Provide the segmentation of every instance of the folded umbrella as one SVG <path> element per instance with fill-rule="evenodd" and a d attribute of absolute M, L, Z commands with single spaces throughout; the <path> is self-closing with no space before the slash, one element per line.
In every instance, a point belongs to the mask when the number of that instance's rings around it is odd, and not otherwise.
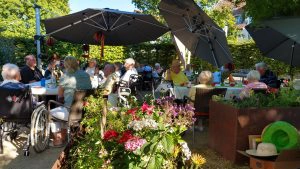
<path fill-rule="evenodd" d="M 190 50 L 193 55 L 201 58 L 218 67 L 232 62 L 232 58 L 229 50 L 225 33 L 193 0 L 162 0 L 159 5 L 159 9 L 161 14 L 165 19 L 173 34 Z"/>

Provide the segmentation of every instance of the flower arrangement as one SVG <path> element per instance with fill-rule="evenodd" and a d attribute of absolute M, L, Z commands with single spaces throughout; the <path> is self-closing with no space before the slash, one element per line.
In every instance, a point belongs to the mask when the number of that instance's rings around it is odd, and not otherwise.
<path fill-rule="evenodd" d="M 201 155 L 192 154 L 187 144 L 182 138 L 181 134 L 194 124 L 194 108 L 189 105 L 182 106 L 175 104 L 172 97 L 165 97 L 152 102 L 145 102 L 129 109 L 124 108 L 120 109 L 112 109 L 107 116 L 107 124 L 103 139 L 101 139 L 99 132 L 99 125 L 97 125 L 100 120 L 94 117 L 86 116 L 90 118 L 83 121 L 87 124 L 88 131 L 83 140 L 77 140 L 77 146 L 71 150 L 73 157 L 71 166 L 75 168 L 146 168 L 150 169 L 159 168 L 177 168 L 181 167 L 190 168 L 200 168 L 205 162 Z M 84 161 L 94 161 L 87 163 Z"/>

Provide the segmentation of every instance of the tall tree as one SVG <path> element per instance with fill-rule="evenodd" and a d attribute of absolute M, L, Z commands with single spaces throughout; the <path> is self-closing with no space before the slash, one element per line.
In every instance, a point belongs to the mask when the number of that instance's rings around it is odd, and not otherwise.
<path fill-rule="evenodd" d="M 0 24 L 0 36 L 9 37 L 13 37 L 32 38 L 35 33 L 35 12 L 33 6 L 35 0 L 0 0 L 0 19 L 1 17 Z M 41 6 L 41 19 L 46 19 L 51 17 L 64 15 L 69 13 L 70 9 L 69 10 L 68 0 L 37 0 L 37 4 Z"/>
<path fill-rule="evenodd" d="M 254 22 L 259 21 L 264 19 L 268 19 L 273 17 L 284 16 L 300 16 L 300 0 L 246 0 L 246 9 L 248 13 L 248 15 L 252 17 Z"/>

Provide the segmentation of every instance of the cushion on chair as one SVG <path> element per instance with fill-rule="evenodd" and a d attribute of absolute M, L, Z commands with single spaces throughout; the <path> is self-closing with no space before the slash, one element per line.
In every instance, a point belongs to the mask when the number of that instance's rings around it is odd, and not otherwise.
<path fill-rule="evenodd" d="M 51 116 L 57 119 L 65 121 L 68 121 L 69 112 L 67 108 L 61 106 L 56 108 L 55 108 L 51 110 L 50 111 Z"/>

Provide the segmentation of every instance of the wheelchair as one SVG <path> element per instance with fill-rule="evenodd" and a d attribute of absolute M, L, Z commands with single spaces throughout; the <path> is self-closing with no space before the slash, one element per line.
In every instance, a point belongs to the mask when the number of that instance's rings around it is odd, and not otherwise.
<path fill-rule="evenodd" d="M 10 138 L 10 140 L 14 140 L 18 135 L 18 131 L 21 127 L 25 127 L 30 129 L 27 139 L 26 143 L 23 149 L 24 153 L 24 156 L 29 156 L 30 152 L 29 151 L 30 146 L 32 146 L 35 152 L 39 153 L 44 151 L 48 146 L 50 133 L 49 118 L 49 113 L 43 103 L 33 105 L 32 96 L 29 86 L 25 88 L 21 89 L 16 89 L 4 87 L 0 87 L 0 135 L 0 154 L 3 154 L 3 138 Z"/>

